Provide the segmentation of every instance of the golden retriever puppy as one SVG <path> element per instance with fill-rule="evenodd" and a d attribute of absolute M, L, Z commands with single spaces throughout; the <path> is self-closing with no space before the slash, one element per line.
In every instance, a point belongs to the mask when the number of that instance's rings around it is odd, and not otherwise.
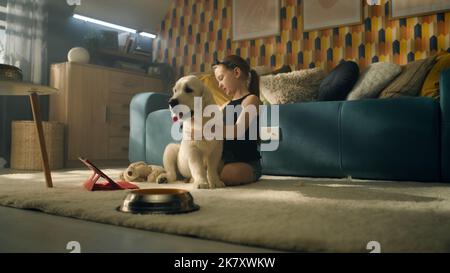
<path fill-rule="evenodd" d="M 173 182 L 177 180 L 177 173 L 181 175 L 184 179 L 189 179 L 193 182 L 194 188 L 208 189 L 225 187 L 224 183 L 219 179 L 219 167 L 221 164 L 221 160 L 223 145 L 223 140 L 203 136 L 204 128 L 213 117 L 203 117 L 203 109 L 208 106 L 220 108 L 216 105 L 211 93 L 201 80 L 194 76 L 186 76 L 181 78 L 177 81 L 173 90 L 173 95 L 169 101 L 170 109 L 176 109 L 178 105 L 183 107 L 184 111 L 180 110 L 173 111 L 175 121 L 181 118 L 183 126 L 183 136 L 180 144 L 169 144 L 165 149 L 163 157 L 163 162 L 166 173 L 160 175 L 157 179 L 157 183 L 162 183 Z M 201 119 L 201 125 L 197 122 Z M 195 131 L 194 137 L 191 133 Z"/>

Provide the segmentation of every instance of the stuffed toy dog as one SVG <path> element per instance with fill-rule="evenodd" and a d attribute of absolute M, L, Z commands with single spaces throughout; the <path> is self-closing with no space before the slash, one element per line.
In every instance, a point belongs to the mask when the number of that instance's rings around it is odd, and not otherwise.
<path fill-rule="evenodd" d="M 131 163 L 127 169 L 120 175 L 120 178 L 128 182 L 148 182 L 155 183 L 157 177 L 161 174 L 166 173 L 163 167 L 155 165 L 147 165 L 145 162 L 141 161 L 139 162 Z M 163 183 L 163 179 L 158 182 Z"/>

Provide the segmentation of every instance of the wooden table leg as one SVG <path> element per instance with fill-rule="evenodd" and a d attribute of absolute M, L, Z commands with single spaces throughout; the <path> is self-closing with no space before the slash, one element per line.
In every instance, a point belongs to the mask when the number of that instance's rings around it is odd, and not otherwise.
<path fill-rule="evenodd" d="M 51 174 L 49 166 L 48 156 L 45 141 L 42 124 L 42 120 L 41 118 L 37 93 L 34 92 L 30 94 L 30 98 L 32 109 L 34 119 L 38 135 L 41 153 L 46 182 L 47 187 L 51 188 L 53 187 L 52 182 Z"/>

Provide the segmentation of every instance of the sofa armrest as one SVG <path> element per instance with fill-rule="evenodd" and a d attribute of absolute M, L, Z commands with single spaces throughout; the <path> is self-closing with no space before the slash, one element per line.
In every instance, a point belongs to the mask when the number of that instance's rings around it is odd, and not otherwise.
<path fill-rule="evenodd" d="M 441 169 L 442 181 L 450 182 L 450 133 L 450 68 L 441 72 L 440 77 L 440 96 L 441 118 Z"/>
<path fill-rule="evenodd" d="M 440 75 L 440 79 L 439 83 L 440 91 L 439 90 L 440 96 L 440 101 L 442 114 L 443 118 L 443 123 L 445 119 L 447 123 L 450 123 L 450 69 L 446 69 L 448 70 L 443 70 Z"/>
<path fill-rule="evenodd" d="M 130 126 L 129 149 L 129 162 L 145 161 L 146 157 L 145 153 L 146 149 L 146 120 L 149 113 L 162 109 L 168 108 L 168 104 L 169 94 L 150 92 L 134 94 L 130 104 Z"/>

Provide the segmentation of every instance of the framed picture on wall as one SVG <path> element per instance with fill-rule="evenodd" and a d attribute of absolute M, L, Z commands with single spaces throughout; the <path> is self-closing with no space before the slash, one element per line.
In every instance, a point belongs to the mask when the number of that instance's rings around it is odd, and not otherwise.
<path fill-rule="evenodd" d="M 233 22 L 232 26 L 233 30 L 233 41 L 253 39 L 276 35 L 280 35 L 280 0 L 233 0 Z"/>
<path fill-rule="evenodd" d="M 308 31 L 326 29 L 332 28 L 344 25 L 348 25 L 361 24 L 363 20 L 363 9 L 361 0 L 303 0 L 302 12 L 303 14 L 303 30 Z"/>
<path fill-rule="evenodd" d="M 391 10 L 391 19 L 404 18 L 414 16 L 431 14 L 439 12 L 442 12 L 450 10 L 450 0 L 390 0 Z"/>

